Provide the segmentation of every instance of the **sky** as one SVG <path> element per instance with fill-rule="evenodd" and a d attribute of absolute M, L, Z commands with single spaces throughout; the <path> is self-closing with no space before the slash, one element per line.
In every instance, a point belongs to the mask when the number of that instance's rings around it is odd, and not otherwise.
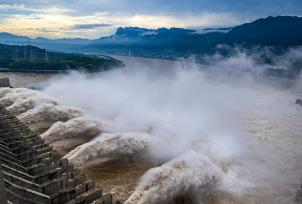
<path fill-rule="evenodd" d="M 117 27 L 121 27 L 132 26 L 150 28 L 168 27 L 176 27 L 200 29 L 211 27 L 228 27 L 251 21 L 262 17 L 282 15 L 291 15 L 302 16 L 302 5 L 301 0 L 0 0 L 0 32 L 8 32 L 19 35 L 24 35 L 32 37 L 45 37 L 54 39 L 59 38 L 76 38 L 76 37 L 93 39 L 113 34 Z"/>

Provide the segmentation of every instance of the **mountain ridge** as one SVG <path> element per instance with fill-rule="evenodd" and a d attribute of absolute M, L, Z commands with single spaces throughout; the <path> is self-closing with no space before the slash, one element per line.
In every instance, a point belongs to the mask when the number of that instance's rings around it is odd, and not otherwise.
<path fill-rule="evenodd" d="M 132 55 L 145 57 L 170 58 L 187 57 L 191 55 L 209 54 L 215 52 L 218 45 L 224 44 L 230 46 L 242 46 L 246 47 L 261 46 L 270 46 L 285 49 L 289 47 L 302 45 L 302 17 L 292 16 L 278 16 L 274 17 L 270 16 L 266 18 L 261 18 L 249 23 L 245 23 L 231 28 L 204 29 L 205 33 L 200 33 L 196 30 L 192 29 L 178 28 L 165 28 L 151 29 L 136 27 L 121 27 L 117 28 L 116 33 L 113 35 L 92 40 L 77 38 L 67 38 L 54 40 L 43 38 L 30 38 L 16 35 L 16 39 L 20 38 L 20 44 L 29 44 L 54 51 L 100 53 L 105 54 Z M 3 35 L 13 38 L 14 35 L 0 33 L 0 42 L 5 43 L 5 39 L 3 41 Z M 12 40 L 9 42 L 18 44 L 18 42 Z"/>

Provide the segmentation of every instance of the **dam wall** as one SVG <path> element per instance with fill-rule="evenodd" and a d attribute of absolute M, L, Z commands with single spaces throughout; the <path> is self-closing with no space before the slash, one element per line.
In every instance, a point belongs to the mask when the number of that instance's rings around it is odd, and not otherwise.
<path fill-rule="evenodd" d="M 1 203 L 32 204 L 60 204 L 64 203 L 71 204 L 84 204 L 88 203 L 103 204 L 112 204 L 112 195 L 103 195 L 102 190 L 97 188 L 94 181 L 90 180 L 85 174 L 78 169 L 74 168 L 72 164 L 69 163 L 67 159 L 62 159 L 61 155 L 49 146 L 45 141 L 35 134 L 7 110 L 0 106 L 0 199 Z"/>

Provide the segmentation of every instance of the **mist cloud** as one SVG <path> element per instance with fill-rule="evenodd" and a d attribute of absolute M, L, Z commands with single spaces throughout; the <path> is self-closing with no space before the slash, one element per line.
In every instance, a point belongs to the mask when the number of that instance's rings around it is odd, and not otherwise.
<path fill-rule="evenodd" d="M 109 27 L 113 25 L 109 24 L 99 23 L 96 23 L 92 24 L 77 24 L 71 27 L 74 29 L 82 29 L 87 30 L 96 28 Z"/>
<path fill-rule="evenodd" d="M 293 157 L 286 149 L 293 149 L 298 152 L 300 141 L 295 133 L 299 127 L 295 121 L 301 114 L 294 103 L 297 95 L 289 90 L 275 87 L 268 81 L 259 79 L 264 70 L 262 65 L 257 63 L 254 58 L 244 53 L 239 52 L 236 56 L 227 58 L 209 57 L 206 65 L 184 62 L 159 61 L 154 63 L 126 62 L 126 68 L 98 74 L 88 74 L 74 72 L 61 78 L 52 79 L 45 87 L 43 92 L 56 98 L 63 104 L 80 108 L 93 117 L 111 120 L 112 126 L 106 131 L 115 133 L 127 133 L 131 132 L 139 138 L 140 133 L 146 133 L 150 135 L 139 151 L 148 155 L 151 160 L 158 161 L 165 164 L 150 171 L 142 179 L 135 192 L 128 202 L 139 198 L 139 202 L 155 203 L 159 202 L 160 197 L 155 198 L 150 196 L 164 185 L 172 199 L 185 188 L 200 189 L 205 182 L 196 183 L 192 176 L 202 172 L 195 169 L 194 161 L 200 161 L 202 165 L 211 166 L 218 171 L 204 174 L 200 177 L 205 178 L 215 175 L 218 180 L 214 188 L 237 197 L 247 196 L 253 188 L 264 187 L 278 193 L 274 186 L 278 186 L 285 190 L 294 190 L 285 183 L 294 183 L 298 176 L 299 169 L 293 168 L 301 152 Z M 82 162 L 87 158 L 91 161 L 101 161 L 109 155 L 96 147 L 109 146 L 108 140 L 113 142 L 111 155 L 122 154 L 115 147 L 123 143 L 132 144 L 128 139 L 120 134 L 121 140 L 114 140 L 115 134 L 101 134 L 89 143 L 84 144 L 69 154 L 77 164 L 77 154 Z M 154 186 L 149 190 L 141 191 L 151 185 L 152 181 L 167 172 L 171 172 L 163 183 Z M 265 196 L 266 201 L 276 199 L 270 197 L 269 191 L 255 191 Z M 188 182 L 183 186 L 172 182 L 181 177 Z M 175 163 L 184 164 L 184 169 L 179 172 L 175 169 Z M 291 169 L 288 175 L 283 175 L 284 168 Z M 277 164 L 279 160 L 287 161 L 281 166 Z M 287 134 L 288 143 L 281 142 Z M 293 198 L 289 196 L 283 198 L 288 202 Z M 134 151 L 131 156 L 135 157 L 140 154 Z M 279 148 L 284 149 L 283 153 L 277 152 Z M 137 147 L 129 145 L 129 150 Z M 187 156 L 193 152 L 194 157 Z M 271 126 L 275 128 L 270 132 Z"/>

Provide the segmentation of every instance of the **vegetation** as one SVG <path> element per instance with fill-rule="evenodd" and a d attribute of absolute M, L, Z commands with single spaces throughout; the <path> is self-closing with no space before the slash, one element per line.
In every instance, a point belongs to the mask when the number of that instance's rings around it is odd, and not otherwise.
<path fill-rule="evenodd" d="M 72 54 L 53 52 L 49 52 L 44 49 L 39 48 L 34 46 L 21 46 L 0 44 L 0 68 L 12 70 L 33 71 L 49 71 L 53 72 L 55 71 L 59 72 L 69 70 L 86 70 L 90 72 L 100 71 L 105 70 L 111 69 L 114 67 L 120 67 L 123 65 L 122 62 L 117 60 L 110 57 L 102 58 L 97 56 L 80 54 Z"/>

